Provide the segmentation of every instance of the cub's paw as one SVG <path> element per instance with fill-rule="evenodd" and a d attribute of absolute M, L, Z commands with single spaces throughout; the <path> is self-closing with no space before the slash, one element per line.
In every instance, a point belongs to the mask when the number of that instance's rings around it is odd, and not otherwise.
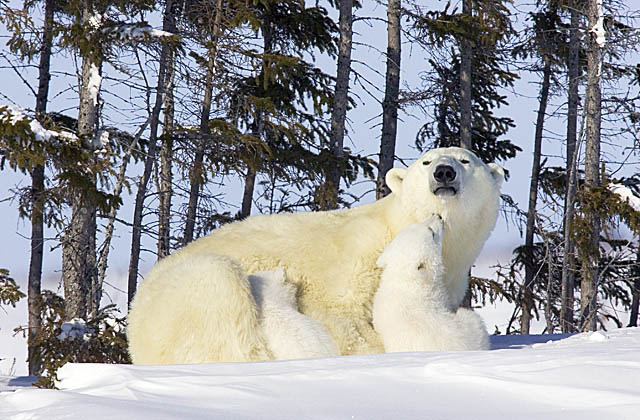
<path fill-rule="evenodd" d="M 378 259 L 377 265 L 384 268 L 389 266 L 398 267 L 424 267 L 426 261 L 436 262 L 441 260 L 442 250 L 442 240 L 444 229 L 444 224 L 440 215 L 433 215 L 423 222 L 411 225 L 400 232 L 384 250 Z"/>
<path fill-rule="evenodd" d="M 444 221 L 439 214 L 433 214 L 426 219 L 421 225 L 425 226 L 431 234 L 431 238 L 430 238 L 425 238 L 428 243 L 429 239 L 433 242 L 436 247 L 441 249 L 442 240 L 444 232 Z"/>

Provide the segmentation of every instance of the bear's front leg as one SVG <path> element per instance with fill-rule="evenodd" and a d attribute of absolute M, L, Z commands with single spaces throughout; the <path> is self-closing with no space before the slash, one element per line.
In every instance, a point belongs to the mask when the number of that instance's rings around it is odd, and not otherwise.
<path fill-rule="evenodd" d="M 450 296 L 442 280 L 442 242 L 443 224 L 439 216 L 433 216 L 422 223 L 413 225 L 398 234 L 380 256 L 378 263 L 383 269 L 380 286 L 374 297 L 373 308 L 373 326 L 382 338 L 386 352 L 410 351 L 481 349 L 488 349 L 488 336 L 480 318 L 473 312 L 462 308 L 455 312 L 449 309 Z"/>

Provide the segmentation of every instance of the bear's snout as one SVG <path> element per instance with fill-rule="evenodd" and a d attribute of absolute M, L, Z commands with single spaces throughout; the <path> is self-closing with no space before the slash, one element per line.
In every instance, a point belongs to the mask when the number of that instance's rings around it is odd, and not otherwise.
<path fill-rule="evenodd" d="M 455 169 L 449 165 L 441 164 L 436 167 L 433 175 L 435 180 L 440 183 L 447 184 L 453 182 L 456 178 L 457 175 Z"/>

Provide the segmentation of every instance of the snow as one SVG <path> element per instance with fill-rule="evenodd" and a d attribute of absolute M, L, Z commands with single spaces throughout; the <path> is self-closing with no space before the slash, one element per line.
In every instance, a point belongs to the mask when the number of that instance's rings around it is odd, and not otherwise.
<path fill-rule="evenodd" d="M 88 23 L 92 28 L 97 29 L 102 25 L 104 21 L 104 17 L 102 14 L 96 13 L 94 14 L 88 18 Z"/>
<path fill-rule="evenodd" d="M 26 116 L 27 112 L 25 109 L 12 105 L 0 105 L 0 109 L 4 108 L 4 111 L 0 115 L 0 121 L 13 125 L 14 125 L 21 121 L 29 120 L 31 118 L 29 125 L 30 129 L 33 134 L 36 141 L 44 142 L 57 141 L 61 139 L 70 143 L 75 142 L 78 140 L 77 136 L 70 132 L 62 130 L 58 131 L 54 130 L 45 129 L 38 120 Z"/>
<path fill-rule="evenodd" d="M 94 136 L 92 146 L 96 153 L 102 153 L 106 152 L 106 148 L 109 143 L 110 139 L 110 134 L 108 130 L 98 130 L 96 136 Z"/>
<path fill-rule="evenodd" d="M 524 419 L 636 420 L 640 408 L 640 328 L 628 328 L 616 330 L 573 335 L 521 336 L 492 336 L 493 350 L 479 352 L 401 353 L 271 362 L 162 366 L 68 364 L 59 371 L 59 390 L 29 389 L 27 378 L 0 378 L 0 419 L 46 419 L 81 418 L 104 419 L 203 419 L 207 418 L 264 419 Z"/>
<path fill-rule="evenodd" d="M 13 105 L 1 105 L 0 108 L 5 108 L 4 112 L 1 117 L 4 122 L 14 125 L 21 121 L 25 120 L 26 118 L 25 114 L 25 110 L 17 106 Z"/>
<path fill-rule="evenodd" d="M 100 74 L 99 68 L 93 63 L 91 63 L 89 72 L 89 79 L 87 83 L 87 91 L 92 101 L 94 106 L 97 106 L 98 102 L 98 95 L 100 87 L 102 81 L 102 77 Z"/>
<path fill-rule="evenodd" d="M 634 210 L 640 212 L 640 197 L 636 196 L 631 189 L 622 184 L 612 183 L 607 186 L 611 192 L 618 195 L 622 201 L 626 201 Z"/>
<path fill-rule="evenodd" d="M 87 326 L 85 320 L 78 318 L 74 318 L 69 321 L 62 324 L 61 328 L 62 332 L 56 337 L 59 340 L 63 340 L 81 338 L 87 342 L 90 338 L 90 334 L 94 333 L 93 329 Z"/>
<path fill-rule="evenodd" d="M 598 18 L 594 26 L 589 30 L 595 37 L 595 41 L 599 48 L 603 49 L 606 45 L 606 32 L 604 28 L 604 24 L 603 1 L 601 0 L 597 0 L 597 6 Z"/>
<path fill-rule="evenodd" d="M 153 28 L 150 26 L 141 26 L 133 24 L 122 24 L 118 30 L 118 34 L 121 39 L 126 39 L 137 40 L 144 39 L 145 36 L 148 36 L 152 38 L 175 37 L 176 35 L 172 33 L 165 31 Z"/>

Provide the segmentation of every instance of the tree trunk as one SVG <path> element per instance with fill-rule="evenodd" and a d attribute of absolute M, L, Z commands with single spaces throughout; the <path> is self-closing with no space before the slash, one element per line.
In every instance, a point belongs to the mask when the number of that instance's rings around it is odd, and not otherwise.
<path fill-rule="evenodd" d="M 218 0 L 216 7 L 216 14 L 213 32 L 213 41 L 209 50 L 209 54 L 205 84 L 205 91 L 202 103 L 202 108 L 199 131 L 193 165 L 190 175 L 190 180 L 191 184 L 188 203 L 183 243 L 185 245 L 193 240 L 199 196 L 200 194 L 202 174 L 204 169 L 203 164 L 205 145 L 208 139 L 210 133 L 209 126 L 209 122 L 213 92 L 213 79 L 216 72 L 215 66 L 217 53 L 217 46 L 222 14 L 222 0 Z"/>
<path fill-rule="evenodd" d="M 601 126 L 601 88 L 600 84 L 602 64 L 602 47 L 593 31 L 599 19 L 602 19 L 602 3 L 598 0 L 590 0 L 588 10 L 588 24 L 591 29 L 588 42 L 587 55 L 586 123 L 585 188 L 586 192 L 600 185 L 600 148 Z M 588 249 L 582 250 L 581 313 L 581 331 L 595 331 L 597 321 L 597 292 L 599 280 L 599 253 L 600 219 L 594 214 L 587 214 L 588 230 L 587 234 L 589 239 Z"/>
<path fill-rule="evenodd" d="M 43 255 L 44 235 L 43 217 L 44 199 L 44 181 L 45 177 L 44 166 L 38 164 L 31 173 L 32 181 L 31 242 L 31 251 L 28 282 L 28 322 L 29 326 L 28 349 L 29 375 L 39 375 L 41 372 L 41 362 L 34 350 L 35 341 L 41 329 L 41 282 Z"/>
<path fill-rule="evenodd" d="M 164 43 L 161 52 L 155 101 L 150 117 L 150 127 L 149 144 L 144 166 L 143 174 L 139 181 L 135 202 L 132 226 L 132 239 L 128 279 L 128 304 L 130 305 L 136 292 L 139 266 L 142 226 L 142 214 L 144 207 L 144 201 L 146 194 L 148 184 L 156 158 L 157 140 L 157 133 L 158 129 L 160 112 L 164 101 L 164 94 L 167 89 L 166 67 L 169 62 L 169 54 L 173 46 Z M 166 2 L 163 24 L 163 30 L 169 32 L 176 33 L 175 13 L 176 9 L 171 0 Z"/>
<path fill-rule="evenodd" d="M 471 41 L 465 37 L 461 42 L 460 77 L 460 147 L 471 150 L 473 149 L 472 136 L 472 121 L 471 117 L 472 105 L 471 77 L 472 67 L 472 57 L 473 53 Z M 472 15 L 472 0 L 463 0 L 463 8 L 462 13 L 471 17 Z"/>
<path fill-rule="evenodd" d="M 344 156 L 344 141 L 346 114 L 348 102 L 349 82 L 351 66 L 353 10 L 353 0 L 341 0 L 338 2 L 339 8 L 339 28 L 340 36 L 337 63 L 337 72 L 333 108 L 331 119 L 330 150 L 336 161 L 327 172 L 326 183 L 328 196 L 324 201 L 324 208 L 337 208 L 341 174 L 340 163 Z"/>
<path fill-rule="evenodd" d="M 241 209 L 238 218 L 243 219 L 250 216 L 257 172 L 257 162 L 253 162 L 253 165 L 247 162 L 247 172 L 245 176 L 245 181 Z M 269 69 L 269 61 L 268 56 L 273 53 L 273 29 L 272 22 L 267 18 L 263 23 L 261 30 L 263 34 L 263 50 L 262 69 L 264 88 L 267 89 L 267 76 Z M 265 113 L 262 109 L 258 109 L 253 124 L 253 133 L 262 142 L 266 141 L 265 124 Z M 259 159 L 258 155 L 255 159 Z"/>
<path fill-rule="evenodd" d="M 42 367 L 41 363 L 34 351 L 35 340 L 41 329 L 41 284 L 44 242 L 44 227 L 43 223 L 45 178 L 45 169 L 43 165 L 36 165 L 31 174 L 32 179 L 31 246 L 30 262 L 28 278 L 28 323 L 29 327 L 28 348 L 29 375 L 40 375 Z M 42 45 L 40 50 L 39 65 L 39 82 L 35 110 L 37 119 L 42 121 L 46 113 L 50 76 L 50 61 L 53 38 L 53 0 L 45 0 L 44 20 Z"/>
<path fill-rule="evenodd" d="M 383 119 L 377 180 L 376 199 L 383 198 L 391 192 L 385 182 L 386 173 L 393 167 L 395 154 L 397 127 L 401 53 L 401 0 L 390 0 L 387 7 L 388 27 L 388 40 L 386 70 L 385 96 L 383 102 Z"/>
<path fill-rule="evenodd" d="M 99 302 L 96 302 L 97 294 L 96 239 L 96 206 L 92 194 L 96 187 L 95 174 L 87 174 L 88 185 L 71 187 L 71 220 L 62 240 L 62 271 L 65 299 L 65 319 L 79 318 L 87 319 L 89 315 L 97 313 Z M 91 57 L 83 56 L 80 85 L 80 101 L 78 117 L 78 134 L 85 149 L 92 151 L 96 149 L 95 139 L 99 109 L 98 102 L 99 82 L 96 87 L 96 80 L 100 80 L 100 71 L 101 63 L 93 61 Z M 86 22 L 94 15 L 89 3 L 83 3 L 82 19 Z"/>
<path fill-rule="evenodd" d="M 579 85 L 579 65 L 580 37 L 579 32 L 580 16 L 577 10 L 571 9 L 571 24 L 569 45 L 568 70 L 569 87 L 568 92 L 567 138 L 566 153 L 566 192 L 564 206 L 564 239 L 562 272 L 561 327 L 563 333 L 574 332 L 574 311 L 575 265 L 575 253 L 573 241 L 571 237 L 571 228 L 573 219 L 575 198 L 577 182 L 577 158 L 576 154 L 579 95 L 578 89 Z"/>
<path fill-rule="evenodd" d="M 640 244 L 639 242 L 637 251 L 636 266 L 634 270 L 635 278 L 633 283 L 632 292 L 632 299 L 629 323 L 628 327 L 638 327 L 638 318 L 640 303 Z"/>
<path fill-rule="evenodd" d="M 175 73 L 175 49 L 171 48 L 167 60 L 166 75 L 165 73 L 166 82 L 164 96 L 164 116 L 163 133 L 161 138 L 160 163 L 159 201 L 158 210 L 158 235 L 157 248 L 158 260 L 162 259 L 170 254 L 170 227 L 172 188 L 172 166 L 173 144 L 174 112 L 174 98 L 173 94 Z"/>
<path fill-rule="evenodd" d="M 62 267 L 65 301 L 65 320 L 76 318 L 87 319 L 94 305 L 91 301 L 92 287 L 97 274 L 95 248 L 96 222 L 96 209 L 87 196 L 86 192 L 77 190 L 72 198 L 72 215 L 70 223 L 65 233 L 62 243 L 63 258 Z"/>
<path fill-rule="evenodd" d="M 241 210 L 239 216 L 240 219 L 244 219 L 250 216 L 254 189 L 256 176 L 256 172 L 251 166 L 247 166 L 247 173 L 245 176 L 245 182 L 242 203 Z"/>
<path fill-rule="evenodd" d="M 540 94 L 540 101 L 537 116 L 534 144 L 532 171 L 530 185 L 526 227 L 525 242 L 525 251 L 526 255 L 524 293 L 522 304 L 521 325 L 521 334 L 530 334 L 531 313 L 534 308 L 533 288 L 536 276 L 536 267 L 533 263 L 534 255 L 533 256 L 536 210 L 539 178 L 543 131 L 549 94 L 551 71 L 551 60 L 545 57 L 545 63 L 543 71 L 543 79 Z"/>
<path fill-rule="evenodd" d="M 638 327 L 638 318 L 640 302 L 640 278 L 636 278 L 633 284 L 632 297 L 632 301 L 629 322 L 628 327 Z"/>
<path fill-rule="evenodd" d="M 97 268 L 98 294 L 96 301 L 100 302 L 102 295 L 102 288 L 106 274 L 108 263 L 108 259 L 110 251 L 110 246 L 115 226 L 116 216 L 118 208 L 114 206 L 111 208 L 107 217 L 108 221 L 105 228 L 104 239 L 99 256 Z M 138 130 L 127 150 L 123 158 L 123 162 L 120 167 L 119 172 L 116 178 L 116 184 L 113 192 L 113 196 L 120 197 L 126 180 L 126 171 L 131 157 L 135 148 L 138 146 L 140 138 L 150 122 L 152 115 L 151 114 Z"/>

